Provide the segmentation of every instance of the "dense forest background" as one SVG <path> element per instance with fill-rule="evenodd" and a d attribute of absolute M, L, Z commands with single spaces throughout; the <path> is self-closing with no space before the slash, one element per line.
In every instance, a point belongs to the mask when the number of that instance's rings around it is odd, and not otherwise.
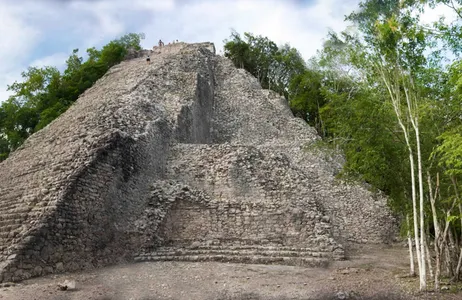
<path fill-rule="evenodd" d="M 339 177 L 366 182 L 374 189 L 380 190 L 388 195 L 390 205 L 402 220 L 403 235 L 408 238 L 411 264 L 410 273 L 420 275 L 420 289 L 426 289 L 430 277 L 437 291 L 441 277 L 459 281 L 462 267 L 462 203 L 460 193 L 462 177 L 462 59 L 462 0 L 365 0 L 346 19 L 354 25 L 341 32 L 330 32 L 317 56 L 305 61 L 297 50 L 288 44 L 278 45 L 265 37 L 235 32 L 225 41 L 224 54 L 239 68 L 244 68 L 258 79 L 263 87 L 277 92 L 286 98 L 294 114 L 313 126 L 322 138 L 319 147 L 341 151 L 347 162 Z M 90 87 L 113 66 L 122 61 L 130 48 L 139 49 L 143 34 L 129 34 L 108 44 L 98 50 L 94 48 L 87 49 L 88 59 L 84 62 L 75 49 L 69 58 L 63 74 L 53 67 L 31 68 L 22 73 L 23 80 L 7 87 L 14 94 L 0 106 L 0 162 L 21 145 L 28 136 L 43 128 L 67 109 L 83 91 Z M 438 6 L 450 7 L 456 17 L 451 23 L 443 18 L 432 24 L 423 24 L 420 19 L 423 13 Z"/>

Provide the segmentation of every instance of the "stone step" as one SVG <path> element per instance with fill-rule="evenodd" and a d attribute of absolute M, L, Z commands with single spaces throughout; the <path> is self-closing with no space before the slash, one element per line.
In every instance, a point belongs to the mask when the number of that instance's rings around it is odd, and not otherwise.
<path fill-rule="evenodd" d="M 189 249 L 220 250 L 265 250 L 273 250 L 307 252 L 319 252 L 319 249 L 314 248 L 300 247 L 283 246 L 271 245 L 230 245 L 226 244 L 216 245 L 207 245 L 201 244 L 195 247 L 191 246 L 183 247 L 174 246 L 174 247 L 165 246 L 158 249 Z"/>
<path fill-rule="evenodd" d="M 14 200 L 6 201 L 2 201 L 0 204 L 0 211 L 5 212 L 3 211 L 8 211 L 13 210 L 18 206 L 18 202 L 15 198 Z"/>
<path fill-rule="evenodd" d="M 0 229 L 6 227 L 10 225 L 22 224 L 24 222 L 24 218 L 22 217 L 16 217 L 18 218 L 14 218 L 8 219 L 0 220 Z"/>
<path fill-rule="evenodd" d="M 285 246 L 237 245 L 195 245 L 197 246 L 183 247 L 165 246 L 159 248 L 152 252 L 140 254 L 135 257 L 135 261 L 215 261 L 245 263 L 277 264 L 290 265 L 315 266 L 323 266 L 333 259 L 333 253 L 329 251 L 321 251 L 311 248 L 301 248 Z"/>
<path fill-rule="evenodd" d="M 303 257 L 292 257 L 276 256 L 276 257 L 256 255 L 252 256 L 248 255 L 231 256 L 223 255 L 190 255 L 168 256 L 143 255 L 135 257 L 135 261 L 139 262 L 172 261 L 202 262 L 207 261 L 227 262 L 236 263 L 261 264 L 273 264 L 288 265 L 314 267 L 327 267 L 329 260 L 325 258 Z"/>
<path fill-rule="evenodd" d="M 22 226 L 22 224 L 21 223 L 18 223 L 14 224 L 8 224 L 0 227 L 0 233 L 6 233 L 4 232 L 9 233 L 11 231 L 16 229 Z"/>
<path fill-rule="evenodd" d="M 318 252 L 298 250 L 268 249 L 243 249 L 239 250 L 235 249 L 181 249 L 165 248 L 161 248 L 151 253 L 151 255 L 160 256 L 164 256 L 193 255 L 224 255 L 228 256 L 251 255 L 256 255 L 272 257 L 282 256 L 285 257 L 332 257 L 332 252 Z"/>
<path fill-rule="evenodd" d="M 2 213 L 0 216 L 0 221 L 6 221 L 17 220 L 21 220 L 21 221 L 25 219 L 26 217 L 26 212 L 20 213 L 15 212 L 13 213 Z"/>
<path fill-rule="evenodd" d="M 4 240 L 2 239 L 7 239 L 9 236 L 11 231 L 6 230 L 4 231 L 0 231 L 0 241 Z"/>

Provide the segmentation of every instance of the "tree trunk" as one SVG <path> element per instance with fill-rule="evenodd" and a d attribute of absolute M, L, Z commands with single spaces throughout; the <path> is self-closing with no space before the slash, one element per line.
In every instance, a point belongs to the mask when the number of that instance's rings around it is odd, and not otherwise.
<path fill-rule="evenodd" d="M 429 270 L 429 274 L 432 279 L 434 276 L 433 269 L 431 261 L 431 257 L 430 252 L 428 246 L 427 240 L 425 238 L 425 243 L 426 257 L 427 263 Z"/>
<path fill-rule="evenodd" d="M 461 227 L 461 237 L 459 238 L 459 242 L 456 244 L 460 247 L 460 252 L 457 267 L 455 272 L 456 280 L 459 280 L 462 261 L 462 217 L 460 217 Z M 453 184 L 454 190 L 455 195 L 458 202 L 458 207 L 460 216 L 462 216 L 462 203 L 461 203 L 458 191 L 457 181 L 455 177 L 451 175 L 451 180 Z"/>
<path fill-rule="evenodd" d="M 455 273 L 453 262 L 454 262 L 454 258 L 455 248 L 456 248 L 454 242 L 453 234 L 452 230 L 449 230 L 448 235 L 449 239 L 449 243 L 448 247 L 449 251 L 449 260 L 450 272 L 448 275 L 448 277 L 454 277 L 454 271 Z"/>
<path fill-rule="evenodd" d="M 422 173 L 422 160 L 419 127 L 417 108 L 417 97 L 415 93 L 412 78 L 407 78 L 404 76 L 401 78 L 403 82 L 403 88 L 407 105 L 407 116 L 411 123 L 415 133 L 416 142 L 418 175 L 419 191 L 419 208 L 420 230 L 421 261 L 420 278 L 420 289 L 421 291 L 426 289 L 426 285 L 425 242 L 425 233 L 424 210 L 423 178 Z"/>
<path fill-rule="evenodd" d="M 422 161 L 420 144 L 419 129 L 418 124 L 416 119 L 413 123 L 416 137 L 417 155 L 418 170 L 419 190 L 419 198 L 420 224 L 421 252 L 422 268 L 420 274 L 420 289 L 425 291 L 426 287 L 426 273 L 425 256 L 426 258 L 425 251 L 425 234 L 424 211 L 424 198 L 423 189 L 422 166 Z"/>
<path fill-rule="evenodd" d="M 387 76 L 385 69 L 382 65 L 378 65 L 378 70 L 382 79 L 388 90 L 392 105 L 399 124 L 403 132 L 408 150 L 411 175 L 412 201 L 413 209 L 414 231 L 415 244 L 416 248 L 416 253 L 419 271 L 420 285 L 420 290 L 426 289 L 425 268 L 425 251 L 423 245 L 423 229 L 424 225 L 423 214 L 423 205 L 420 208 L 420 217 L 417 213 L 417 206 L 415 182 L 415 170 L 413 152 L 410 140 L 410 136 L 408 130 L 403 121 L 408 118 L 414 123 L 414 117 L 412 113 L 412 107 L 407 87 L 403 85 L 405 92 L 408 109 L 407 117 L 403 117 L 401 110 L 402 106 L 401 101 L 401 86 L 400 81 L 402 78 L 401 72 L 398 68 L 394 69 L 395 74 L 391 74 Z M 421 175 L 421 157 L 419 156 L 418 157 L 419 175 Z M 419 232 L 418 221 L 420 219 L 422 237 L 421 235 L 419 242 Z M 421 202 L 423 203 L 423 195 L 421 195 Z M 419 127 L 413 126 L 414 129 Z M 416 136 L 418 136 L 418 132 L 416 132 Z M 419 179 L 419 184 L 422 182 Z"/>
<path fill-rule="evenodd" d="M 459 256 L 458 261 L 458 262 L 454 276 L 453 280 L 456 281 L 460 280 L 459 279 L 459 276 L 462 265 L 462 248 L 460 248 Z"/>
<path fill-rule="evenodd" d="M 437 218 L 437 214 L 436 207 L 435 203 L 438 196 L 439 188 L 439 173 L 437 173 L 437 176 L 435 192 L 433 192 L 430 173 L 428 171 L 427 176 L 429 191 L 429 195 L 431 207 L 433 223 L 435 234 L 434 243 L 434 247 L 436 258 L 435 262 L 434 285 L 435 291 L 440 291 L 439 279 L 441 271 L 441 258 L 440 254 L 442 242 L 441 244 L 441 232 L 440 225 Z M 430 256 L 429 252 L 427 247 L 428 256 Z M 447 231 L 445 226 L 445 232 Z M 446 222 L 446 227 L 448 224 Z"/>
<path fill-rule="evenodd" d="M 452 260 L 449 249 L 449 242 L 446 242 L 445 248 L 444 249 L 445 257 L 445 261 L 446 275 L 447 277 L 451 277 L 453 272 L 451 270 L 451 262 Z"/>
<path fill-rule="evenodd" d="M 409 216 L 407 213 L 406 217 L 407 223 L 407 234 L 409 250 L 410 262 L 410 276 L 414 277 L 415 275 L 416 277 L 415 268 L 413 251 L 411 234 L 410 229 L 410 225 Z"/>
<path fill-rule="evenodd" d="M 413 208 L 414 230 L 414 236 L 416 252 L 417 259 L 419 271 L 419 277 L 421 277 L 422 271 L 422 266 L 426 263 L 422 259 L 422 257 L 420 245 L 418 225 L 418 219 L 419 215 L 417 213 L 416 193 L 415 188 L 415 184 L 414 163 L 412 151 L 410 144 L 408 145 L 409 151 L 409 156 L 411 172 L 412 195 Z"/>
<path fill-rule="evenodd" d="M 435 291 L 439 292 L 440 291 L 439 276 L 440 278 L 441 268 L 441 259 L 440 250 L 435 241 L 435 250 L 436 258 L 435 265 L 434 284 Z"/>

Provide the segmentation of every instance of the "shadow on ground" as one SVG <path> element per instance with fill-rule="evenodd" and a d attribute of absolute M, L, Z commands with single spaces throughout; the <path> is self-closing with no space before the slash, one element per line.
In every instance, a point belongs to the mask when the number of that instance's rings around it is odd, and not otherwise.
<path fill-rule="evenodd" d="M 311 298 L 301 299 L 300 300 L 361 300 L 404 300 L 407 298 L 391 293 L 379 294 L 371 296 L 364 296 L 338 292 L 339 293 L 328 295 L 328 294 L 316 296 Z M 244 293 L 236 295 L 230 295 L 227 293 L 222 293 L 224 294 L 211 298 L 206 299 L 209 300 L 292 300 L 295 298 L 279 297 L 274 297 L 262 296 L 255 293 Z M 138 300 L 165 300 L 165 298 L 154 297 L 146 297 L 148 298 L 135 299 Z M 99 300 L 120 300 L 113 298 L 103 298 Z M 176 300 L 175 298 L 170 300 Z"/>

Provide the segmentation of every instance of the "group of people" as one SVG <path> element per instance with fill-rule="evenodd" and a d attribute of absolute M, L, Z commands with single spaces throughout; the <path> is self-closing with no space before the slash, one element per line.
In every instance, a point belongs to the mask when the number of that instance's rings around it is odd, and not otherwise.
<path fill-rule="evenodd" d="M 158 43 L 158 47 L 161 48 L 164 46 L 165 46 L 163 41 L 160 39 Z M 147 63 L 150 64 L 150 56 L 148 55 L 146 59 Z M 176 41 L 175 39 L 172 43 L 174 44 L 179 42 L 177 38 Z M 170 45 L 170 44 L 171 43 L 167 44 Z M 154 46 L 153 48 L 155 48 Z"/>
<path fill-rule="evenodd" d="M 161 40 L 159 40 L 158 45 L 159 48 L 165 46 L 163 41 Z M 172 43 L 168 43 L 168 45 L 177 43 L 179 42 L 178 39 L 174 40 Z"/>

